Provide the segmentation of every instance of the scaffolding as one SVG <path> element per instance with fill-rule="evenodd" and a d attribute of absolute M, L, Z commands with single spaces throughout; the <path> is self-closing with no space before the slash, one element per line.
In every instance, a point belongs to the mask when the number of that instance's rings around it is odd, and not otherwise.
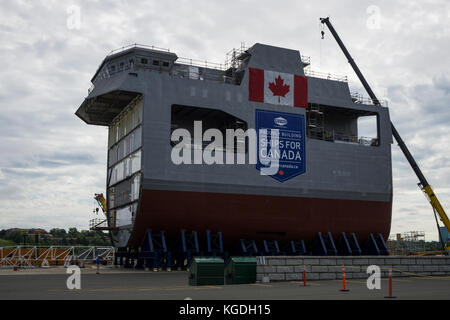
<path fill-rule="evenodd" d="M 426 252 L 425 239 L 425 231 L 409 231 L 404 233 L 398 233 L 390 237 L 388 241 L 388 246 L 391 254 L 396 255 L 407 255 L 411 254 L 415 252 Z"/>
<path fill-rule="evenodd" d="M 307 111 L 307 133 L 309 138 L 324 140 L 324 115 L 320 107 L 320 105 L 312 103 L 309 107 Z"/>

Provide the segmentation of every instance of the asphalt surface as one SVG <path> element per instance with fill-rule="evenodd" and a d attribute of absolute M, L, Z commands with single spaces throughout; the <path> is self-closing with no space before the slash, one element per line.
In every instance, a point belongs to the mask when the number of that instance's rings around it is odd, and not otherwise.
<path fill-rule="evenodd" d="M 70 300 L 85 299 L 89 300 L 104 299 L 112 299 L 125 300 L 129 299 L 172 300 L 192 299 L 193 300 L 301 300 L 305 299 L 324 300 L 348 299 L 367 300 L 383 300 L 388 294 L 388 281 L 382 278 L 380 290 L 367 290 L 365 279 L 357 280 L 347 280 L 347 287 L 350 291 L 342 293 L 342 281 L 335 280 L 308 281 L 307 286 L 303 287 L 303 282 L 272 282 L 268 284 L 257 283 L 253 284 L 217 286 L 188 286 L 187 272 L 178 271 L 168 272 L 155 272 L 110 268 L 103 268 L 98 275 L 95 269 L 81 269 L 81 289 L 68 289 L 66 283 L 70 274 L 66 274 L 66 268 L 51 268 L 49 269 L 29 269 L 16 271 L 0 269 L 0 300 L 10 300 L 25 299 L 38 300 L 43 299 Z M 450 299 L 450 277 L 393 278 L 393 295 L 400 299 L 429 299 L 433 300 L 444 299 Z"/>

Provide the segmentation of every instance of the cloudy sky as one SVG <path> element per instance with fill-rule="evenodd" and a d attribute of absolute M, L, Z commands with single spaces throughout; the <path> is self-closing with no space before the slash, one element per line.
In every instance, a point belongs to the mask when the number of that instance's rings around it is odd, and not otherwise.
<path fill-rule="evenodd" d="M 319 16 L 330 16 L 335 27 L 378 96 L 389 101 L 391 118 L 444 206 L 450 212 L 450 77 L 450 4 L 447 0 L 351 1 L 211 1 L 50 1 L 0 0 L 0 60 L 2 64 L 0 75 L 0 228 L 19 227 L 54 227 L 87 229 L 94 205 L 93 193 L 105 191 L 106 144 L 107 132 L 105 128 L 85 125 L 74 113 L 87 93 L 92 75 L 108 51 L 133 43 L 139 43 L 169 48 L 179 56 L 223 63 L 226 52 L 244 42 L 248 47 L 257 42 L 295 49 L 312 58 L 312 70 L 348 75 L 351 89 L 359 91 L 363 90 L 330 33 L 326 31 L 324 40 L 320 39 Z M 397 146 L 393 144 L 394 199 L 392 233 L 424 229 L 428 240 L 437 240 L 436 228 L 431 208 L 416 185 L 417 179 Z"/>

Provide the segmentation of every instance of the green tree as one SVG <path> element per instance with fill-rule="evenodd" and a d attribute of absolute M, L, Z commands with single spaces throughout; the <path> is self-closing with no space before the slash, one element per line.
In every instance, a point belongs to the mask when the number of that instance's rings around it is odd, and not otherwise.
<path fill-rule="evenodd" d="M 50 230 L 50 234 L 54 237 L 61 237 L 61 238 L 65 236 L 67 234 L 65 229 L 55 228 L 54 228 Z"/>
<path fill-rule="evenodd" d="M 0 239 L 0 247 L 3 246 L 14 246 L 16 243 L 15 242 L 10 240 Z"/>
<path fill-rule="evenodd" d="M 7 240 L 13 241 L 14 243 L 19 244 L 23 241 L 23 237 L 21 233 L 16 231 L 10 233 L 4 238 Z"/>
<path fill-rule="evenodd" d="M 68 235 L 71 237 L 77 237 L 79 233 L 78 232 L 76 228 L 69 228 L 68 231 Z"/>

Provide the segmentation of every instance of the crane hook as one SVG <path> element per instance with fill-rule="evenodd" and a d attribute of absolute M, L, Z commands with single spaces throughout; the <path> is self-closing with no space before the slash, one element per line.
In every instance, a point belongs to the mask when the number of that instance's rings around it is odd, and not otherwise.
<path fill-rule="evenodd" d="M 324 35 L 325 33 L 322 29 L 321 34 L 321 39 L 324 39 Z"/>

